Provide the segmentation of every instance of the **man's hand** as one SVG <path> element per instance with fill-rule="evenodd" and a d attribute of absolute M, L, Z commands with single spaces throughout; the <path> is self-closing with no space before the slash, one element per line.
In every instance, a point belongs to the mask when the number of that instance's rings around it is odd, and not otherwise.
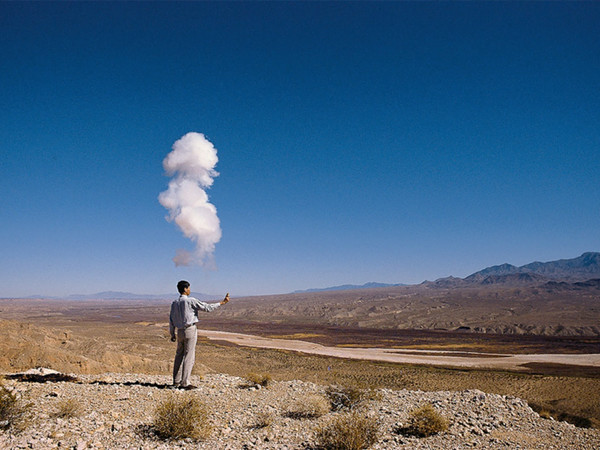
<path fill-rule="evenodd" d="M 229 302 L 230 298 L 229 297 L 229 293 L 227 293 L 225 297 L 220 303 L 222 305 L 223 305 Z"/>

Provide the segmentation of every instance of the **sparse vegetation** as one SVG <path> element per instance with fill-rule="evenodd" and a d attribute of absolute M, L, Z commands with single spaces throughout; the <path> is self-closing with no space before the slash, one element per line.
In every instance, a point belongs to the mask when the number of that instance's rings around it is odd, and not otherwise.
<path fill-rule="evenodd" d="M 550 410 L 545 407 L 541 405 L 529 402 L 529 406 L 541 417 L 545 419 L 551 419 L 553 418 L 551 413 Z"/>
<path fill-rule="evenodd" d="M 299 399 L 293 403 L 287 413 L 288 417 L 300 419 L 307 418 L 318 418 L 328 413 L 330 409 L 330 403 L 326 398 L 318 394 L 310 394 L 303 398 Z"/>
<path fill-rule="evenodd" d="M 408 422 L 405 427 L 401 427 L 397 431 L 402 434 L 419 437 L 428 437 L 447 430 L 449 425 L 447 419 L 437 412 L 432 405 L 428 403 L 410 412 Z"/>
<path fill-rule="evenodd" d="M 198 345 L 202 347 L 202 365 L 196 363 L 194 375 L 205 369 L 244 378 L 248 372 L 268 372 L 276 380 L 302 380 L 325 385 L 361 385 L 382 388 L 430 391 L 475 389 L 505 395 L 517 395 L 529 402 L 543 405 L 557 421 L 564 420 L 582 427 L 591 426 L 600 429 L 600 405 L 597 394 L 600 390 L 600 374 L 598 367 L 535 363 L 525 366 L 537 375 L 482 369 L 452 369 L 359 360 L 348 360 L 289 351 L 243 347 L 221 341 L 211 341 L 200 336 Z M 20 299 L 16 302 L 3 302 L 0 329 L 5 339 L 0 340 L 0 368 L 5 372 L 24 371 L 35 366 L 44 366 L 50 358 L 53 368 L 65 373 L 100 374 L 112 372 L 158 374 L 168 373 L 172 370 L 173 346 L 169 341 L 167 327 L 140 325 L 143 321 L 158 324 L 164 321 L 164 308 L 152 304 L 102 303 L 102 308 L 76 302 L 51 301 L 40 303 Z M 324 328 L 316 324 L 235 322 L 210 314 L 202 317 L 205 328 L 254 334 L 271 334 L 290 335 L 298 332 L 322 334 L 323 338 L 307 338 L 321 344 L 335 346 L 347 344 L 362 347 L 388 347 L 504 353 L 599 353 L 600 336 L 558 336 L 502 335 L 421 330 L 375 330 L 347 327 Z M 111 347 L 110 358 L 82 357 L 81 346 L 94 338 L 99 338 Z M 65 307 L 70 313 L 58 322 L 55 312 Z M 584 291 L 573 291 L 577 301 L 585 302 Z M 10 379 L 20 381 L 38 381 L 21 375 Z M 65 329 L 69 332 L 68 346 L 63 344 Z M 499 292 L 499 299 L 504 300 L 504 292 Z M 35 319 L 36 327 L 27 324 Z"/>
<path fill-rule="evenodd" d="M 379 427 L 375 418 L 366 416 L 356 411 L 354 411 L 338 415 L 322 426 L 317 429 L 316 438 L 318 445 L 322 448 L 328 450 L 359 450 L 368 448 L 378 441 Z"/>
<path fill-rule="evenodd" d="M 272 376 L 268 373 L 263 374 L 255 373 L 250 373 L 245 376 L 249 386 L 256 386 L 267 387 L 272 380 Z"/>
<path fill-rule="evenodd" d="M 348 386 L 332 385 L 326 389 L 326 394 L 329 399 L 332 411 L 338 411 L 344 409 L 353 409 L 365 401 L 373 399 L 377 396 L 373 390 L 351 385 Z"/>
<path fill-rule="evenodd" d="M 25 427 L 26 421 L 26 415 L 28 407 L 19 400 L 16 395 L 0 383 L 0 429 L 5 429 L 12 428 L 19 429 Z"/>
<path fill-rule="evenodd" d="M 57 406 L 57 410 L 54 414 L 54 417 L 63 418 L 71 418 L 80 416 L 84 412 L 83 404 L 78 400 L 74 398 L 69 398 L 59 401 Z"/>
<path fill-rule="evenodd" d="M 180 395 L 173 395 L 162 402 L 156 407 L 153 424 L 153 429 L 158 436 L 163 439 L 180 439 L 189 438 L 199 440 L 205 439 L 210 435 L 212 428 L 209 422 L 209 409 L 198 399 L 192 395 L 178 396 Z"/>
<path fill-rule="evenodd" d="M 260 411 L 256 416 L 256 422 L 250 427 L 252 428 L 259 429 L 268 427 L 273 424 L 275 418 L 275 414 L 271 411 Z"/>

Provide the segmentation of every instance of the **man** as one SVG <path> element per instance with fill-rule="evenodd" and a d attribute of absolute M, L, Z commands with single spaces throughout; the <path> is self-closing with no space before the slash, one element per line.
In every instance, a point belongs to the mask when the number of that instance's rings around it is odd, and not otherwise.
<path fill-rule="evenodd" d="M 189 296 L 190 294 L 190 283 L 184 280 L 178 282 L 177 287 L 180 297 L 171 304 L 170 317 L 170 333 L 172 342 L 177 341 L 177 347 L 173 370 L 173 386 L 188 390 L 197 388 L 189 383 L 190 378 L 195 359 L 195 348 L 197 340 L 197 329 L 196 324 L 198 321 L 198 311 L 210 312 L 229 301 L 229 292 L 221 302 L 217 303 L 206 303 Z"/>

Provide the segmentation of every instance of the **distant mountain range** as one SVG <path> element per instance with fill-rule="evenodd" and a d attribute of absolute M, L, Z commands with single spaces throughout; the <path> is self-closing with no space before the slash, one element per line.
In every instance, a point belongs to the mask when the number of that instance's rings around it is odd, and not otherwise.
<path fill-rule="evenodd" d="M 513 285 L 524 285 L 549 283 L 552 288 L 560 288 L 560 283 L 575 283 L 575 288 L 582 282 L 591 280 L 592 285 L 596 286 L 600 277 L 600 252 L 587 252 L 578 257 L 547 262 L 534 262 L 518 267 L 507 263 L 489 267 L 462 278 L 452 276 L 422 283 L 424 285 L 435 287 L 449 288 L 470 285 L 492 285 L 496 284 Z M 106 291 L 93 294 L 74 294 L 59 299 L 76 300 L 170 300 L 176 297 L 176 293 L 169 294 L 147 295 L 115 291 Z M 294 291 L 293 293 L 305 293 L 363 289 L 402 286 L 407 286 L 401 283 L 393 284 L 370 282 L 360 285 L 348 284 L 322 288 L 315 288 Z M 218 299 L 219 296 L 197 293 L 191 293 L 196 298 L 206 301 Z M 46 299 L 59 298 L 39 295 L 34 295 L 27 297 Z M 562 288 L 566 288 L 567 284 L 563 284 Z"/>
<path fill-rule="evenodd" d="M 489 285 L 497 284 L 512 285 L 523 285 L 553 281 L 570 282 L 581 282 L 600 278 L 600 252 L 587 252 L 576 258 L 545 262 L 534 262 L 518 267 L 507 263 L 489 267 L 463 278 L 453 277 L 442 278 L 432 282 L 426 281 L 421 284 L 449 288 L 472 284 Z M 304 293 L 326 291 L 362 289 L 379 287 L 406 286 L 402 284 L 389 284 L 372 282 L 361 285 L 344 285 L 325 288 L 297 291 L 293 293 Z"/>
<path fill-rule="evenodd" d="M 433 282 L 425 282 L 424 284 L 434 285 L 441 287 L 463 286 L 469 284 L 479 284 L 484 285 L 501 284 L 512 285 L 539 284 L 559 281 L 565 283 L 582 282 L 596 279 L 600 279 L 600 252 L 587 252 L 576 258 L 559 260 L 547 262 L 534 262 L 518 267 L 507 263 L 489 267 L 468 276 L 463 279 L 454 277 L 441 278 Z"/>
<path fill-rule="evenodd" d="M 33 295 L 26 297 L 29 298 L 50 299 L 71 300 L 75 301 L 98 300 L 142 300 L 171 301 L 177 297 L 177 293 L 169 294 L 136 294 L 127 292 L 115 291 L 104 291 L 99 293 L 89 294 L 74 294 L 63 297 L 54 297 L 39 295 Z M 192 292 L 191 296 L 203 301 L 214 300 L 218 298 L 218 296 Z"/>
<path fill-rule="evenodd" d="M 600 277 L 600 253 L 596 252 L 587 252 L 576 258 L 545 262 L 535 262 L 518 267 L 510 264 L 505 264 L 489 267 L 466 277 L 465 281 L 481 281 L 490 276 L 522 275 L 529 274 L 539 275 L 543 277 L 555 280 L 560 279 L 560 280 L 579 281 Z"/>
<path fill-rule="evenodd" d="M 405 286 L 405 284 L 390 284 L 373 282 L 369 282 L 362 285 L 358 285 L 348 284 L 330 287 L 322 288 L 315 288 L 304 290 L 297 290 L 292 293 L 305 293 L 326 291 L 349 290 L 360 289 L 375 288 L 382 287 L 401 286 Z"/>

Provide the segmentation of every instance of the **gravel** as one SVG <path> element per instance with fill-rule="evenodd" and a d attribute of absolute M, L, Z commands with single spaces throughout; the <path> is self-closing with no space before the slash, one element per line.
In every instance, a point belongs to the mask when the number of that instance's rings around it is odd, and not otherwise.
<path fill-rule="evenodd" d="M 101 375 L 73 375 L 77 381 L 62 381 L 55 375 L 51 381 L 44 381 L 43 375 L 35 379 L 5 373 L 4 386 L 16 394 L 22 404 L 29 404 L 29 422 L 21 432 L 12 428 L 0 432 L 0 448 L 13 449 L 172 449 L 187 448 L 210 449 L 316 449 L 316 429 L 343 412 L 330 412 L 318 418 L 296 418 L 289 410 L 314 395 L 325 395 L 326 386 L 300 381 L 271 381 L 267 387 L 252 386 L 244 379 L 223 374 L 208 374 L 203 377 L 192 376 L 192 383 L 199 387 L 192 391 L 171 389 L 169 376 L 109 373 Z M 372 449 L 458 449 L 477 448 L 510 449 L 600 449 L 600 430 L 578 428 L 568 423 L 543 418 L 533 411 L 524 400 L 515 397 L 483 393 L 477 390 L 428 392 L 382 389 L 360 407 L 361 414 L 376 417 L 379 425 L 379 439 Z M 167 441 L 159 439 L 153 432 L 152 423 L 156 406 L 168 397 L 193 395 L 210 407 L 212 432 L 206 441 Z M 400 434 L 396 431 L 406 424 L 411 411 L 428 402 L 451 423 L 448 431 L 426 438 L 411 437 Z M 56 416 L 62 403 L 69 401 L 80 403 L 81 411 L 76 417 L 66 418 Z M 265 426 L 264 420 L 265 414 L 270 418 Z"/>

